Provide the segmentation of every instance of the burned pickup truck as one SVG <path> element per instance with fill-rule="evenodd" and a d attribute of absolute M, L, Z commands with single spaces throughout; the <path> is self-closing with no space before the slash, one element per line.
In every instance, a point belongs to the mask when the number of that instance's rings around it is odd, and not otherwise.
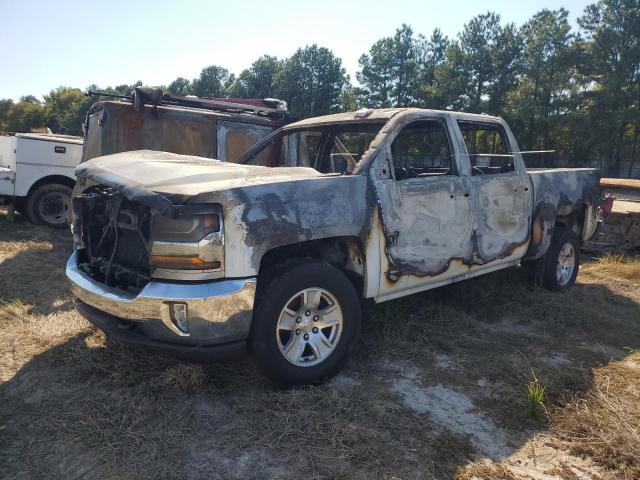
<path fill-rule="evenodd" d="M 527 170 L 511 131 L 502 119 L 486 116 L 408 108 L 359 111 L 308 119 L 285 126 L 257 143 L 235 163 L 150 151 L 136 151 L 97 158 L 78 166 L 73 202 L 75 252 L 68 261 L 67 274 L 80 313 L 117 340 L 180 355 L 208 359 L 252 350 L 265 372 L 279 384 L 318 383 L 336 373 L 344 364 L 361 328 L 361 299 L 381 302 L 506 268 L 523 265 L 542 286 L 561 292 L 574 284 L 580 261 L 579 243 L 594 234 L 600 197 L 599 174 L 590 169 Z"/>

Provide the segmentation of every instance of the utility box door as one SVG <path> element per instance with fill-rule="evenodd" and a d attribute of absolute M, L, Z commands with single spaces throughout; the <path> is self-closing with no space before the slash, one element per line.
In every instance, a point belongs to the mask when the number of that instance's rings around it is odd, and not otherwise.
<path fill-rule="evenodd" d="M 16 196 L 26 196 L 33 184 L 43 177 L 54 175 L 60 175 L 75 181 L 75 167 L 79 164 L 82 154 L 82 140 L 75 141 L 58 139 L 50 137 L 25 134 L 17 136 L 16 159 L 16 183 L 15 192 Z"/>
<path fill-rule="evenodd" d="M 16 140 L 16 136 L 0 136 L 0 168 L 5 168 L 15 172 L 15 160 Z"/>
<path fill-rule="evenodd" d="M 0 196 L 10 196 L 14 195 L 15 187 L 15 171 L 16 165 L 15 160 L 16 138 L 15 136 L 0 136 Z"/>
<path fill-rule="evenodd" d="M 15 172 L 3 167 L 0 167 L 0 196 L 13 196 L 15 189 Z"/>
<path fill-rule="evenodd" d="M 218 121 L 217 140 L 218 152 L 217 159 L 229 162 L 236 162 L 242 155 L 260 140 L 270 134 L 273 129 L 267 126 L 247 124 L 237 122 L 223 121 Z"/>

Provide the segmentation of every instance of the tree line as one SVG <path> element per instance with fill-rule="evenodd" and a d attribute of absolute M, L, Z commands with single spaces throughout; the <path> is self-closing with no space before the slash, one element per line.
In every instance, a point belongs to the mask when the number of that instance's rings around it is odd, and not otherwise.
<path fill-rule="evenodd" d="M 290 57 L 281 59 L 265 54 L 237 76 L 220 66 L 209 65 L 194 79 L 179 77 L 162 89 L 176 94 L 209 97 L 253 98 L 279 98 L 287 102 L 292 115 L 301 118 L 366 107 L 397 107 L 408 106 L 456 110 L 502 116 L 510 123 L 522 150 L 557 150 L 557 155 L 551 159 L 558 165 L 584 166 L 600 164 L 605 175 L 627 176 L 640 174 L 638 158 L 640 121 L 640 0 L 601 0 L 587 7 L 578 19 L 578 30 L 572 29 L 565 9 L 539 11 L 521 26 L 502 22 L 499 14 L 490 12 L 471 18 L 455 38 L 449 38 L 437 28 L 428 36 L 414 32 L 410 25 L 402 25 L 393 36 L 379 39 L 360 58 L 355 84 L 348 76 L 340 59 L 329 49 L 316 45 L 300 48 Z M 43 103 L 33 96 L 22 97 L 18 102 L 0 99 L 0 131 L 28 131 L 32 128 L 46 126 L 56 133 L 80 134 L 85 113 L 96 98 L 87 98 L 79 88 L 59 87 L 43 97 Z M 104 88 L 109 93 L 129 94 L 137 84 Z"/>

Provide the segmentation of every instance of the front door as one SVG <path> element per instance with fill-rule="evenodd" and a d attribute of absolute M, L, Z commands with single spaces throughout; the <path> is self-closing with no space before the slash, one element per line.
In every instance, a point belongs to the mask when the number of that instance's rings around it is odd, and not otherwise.
<path fill-rule="evenodd" d="M 391 158 L 395 178 L 382 181 L 380 187 L 382 214 L 386 245 L 381 267 L 380 298 L 389 297 L 408 291 L 419 290 L 431 283 L 437 283 L 464 273 L 468 270 L 467 262 L 472 258 L 472 232 L 473 220 L 470 195 L 466 189 L 464 179 L 459 176 L 451 141 L 444 119 L 433 118 L 411 122 L 401 129 L 391 144 Z"/>

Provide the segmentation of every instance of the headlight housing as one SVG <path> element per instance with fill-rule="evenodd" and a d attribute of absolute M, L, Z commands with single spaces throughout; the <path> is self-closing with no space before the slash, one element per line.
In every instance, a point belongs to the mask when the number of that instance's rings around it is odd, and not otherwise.
<path fill-rule="evenodd" d="M 151 225 L 150 265 L 152 270 L 152 276 L 159 278 L 179 279 L 183 280 L 213 278 L 221 276 L 224 269 L 224 256 L 223 223 L 222 208 L 218 205 L 186 205 L 173 207 L 167 214 L 153 217 Z"/>

